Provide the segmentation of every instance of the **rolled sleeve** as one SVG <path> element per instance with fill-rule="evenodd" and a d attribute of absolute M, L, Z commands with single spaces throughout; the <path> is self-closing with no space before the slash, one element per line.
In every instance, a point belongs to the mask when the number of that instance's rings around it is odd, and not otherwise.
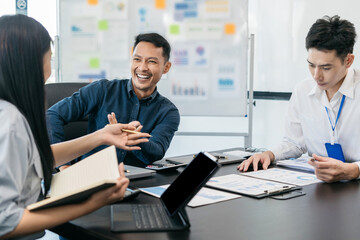
<path fill-rule="evenodd" d="M 22 217 L 24 212 L 24 208 L 20 208 L 13 202 L 8 205 L 6 209 L 1 209 L 0 212 L 0 219 L 1 223 L 0 228 L 0 236 L 2 236 L 14 230 L 17 225 L 18 225 Z"/>

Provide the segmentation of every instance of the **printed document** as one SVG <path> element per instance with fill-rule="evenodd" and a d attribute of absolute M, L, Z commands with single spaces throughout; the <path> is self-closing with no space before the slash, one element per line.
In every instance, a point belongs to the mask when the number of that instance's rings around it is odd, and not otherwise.
<path fill-rule="evenodd" d="M 188 204 L 187 206 L 192 207 L 197 207 L 201 206 L 229 200 L 234 199 L 241 197 L 240 195 L 234 194 L 229 193 L 213 189 L 211 189 L 203 187 Z M 155 197 L 160 198 L 161 194 L 167 189 L 169 185 L 163 185 L 159 186 L 144 188 L 140 188 L 141 191 Z"/>
<path fill-rule="evenodd" d="M 315 183 L 322 182 L 322 181 L 316 178 L 315 174 L 306 173 L 297 171 L 293 171 L 279 168 L 271 168 L 269 169 L 250 172 L 240 173 L 245 176 L 250 176 L 262 179 L 286 183 L 301 186 L 303 186 Z"/>

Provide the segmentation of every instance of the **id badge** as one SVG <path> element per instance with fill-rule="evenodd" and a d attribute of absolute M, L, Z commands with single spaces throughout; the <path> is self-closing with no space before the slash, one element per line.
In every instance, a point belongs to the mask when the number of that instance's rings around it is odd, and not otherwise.
<path fill-rule="evenodd" d="M 325 143 L 325 146 L 327 151 L 328 157 L 335 158 L 333 159 L 342 160 L 340 161 L 345 162 L 345 160 L 341 145 L 336 143 L 333 144 L 329 143 Z"/>

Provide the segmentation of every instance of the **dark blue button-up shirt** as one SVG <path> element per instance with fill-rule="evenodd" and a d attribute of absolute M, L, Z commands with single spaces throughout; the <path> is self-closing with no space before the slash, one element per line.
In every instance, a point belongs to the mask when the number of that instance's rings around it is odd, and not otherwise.
<path fill-rule="evenodd" d="M 64 125 L 70 122 L 82 119 L 88 115 L 88 132 L 90 133 L 102 128 L 108 123 L 107 114 L 114 112 L 119 123 L 126 123 L 137 120 L 143 125 L 142 132 L 146 132 L 152 135 L 148 142 L 140 144 L 141 150 L 135 151 L 126 151 L 121 149 L 117 149 L 118 161 L 134 165 L 144 165 L 163 158 L 178 127 L 180 120 L 179 112 L 175 105 L 169 100 L 158 93 L 156 89 L 151 96 L 141 100 L 138 99 L 133 89 L 131 80 L 113 80 L 109 81 L 104 79 L 92 83 L 82 88 L 71 96 L 60 101 L 51 107 L 47 112 L 48 118 L 50 137 L 51 143 L 56 143 L 64 140 Z M 107 146 L 100 146 L 84 156 L 89 155 L 106 147 Z"/>

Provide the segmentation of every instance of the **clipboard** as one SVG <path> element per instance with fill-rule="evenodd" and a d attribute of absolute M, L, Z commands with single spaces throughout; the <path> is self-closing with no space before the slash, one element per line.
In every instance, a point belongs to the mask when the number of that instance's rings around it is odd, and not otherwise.
<path fill-rule="evenodd" d="M 283 195 L 282 196 L 274 199 L 287 199 L 291 198 L 299 196 L 306 195 L 302 192 L 298 192 L 293 194 L 287 198 L 285 193 L 289 193 L 294 191 L 298 191 L 303 188 L 300 186 L 261 179 L 239 174 L 230 174 L 222 176 L 212 178 L 207 182 L 206 186 L 212 188 L 242 195 L 260 199 L 262 198 L 274 196 L 279 195 Z"/>

